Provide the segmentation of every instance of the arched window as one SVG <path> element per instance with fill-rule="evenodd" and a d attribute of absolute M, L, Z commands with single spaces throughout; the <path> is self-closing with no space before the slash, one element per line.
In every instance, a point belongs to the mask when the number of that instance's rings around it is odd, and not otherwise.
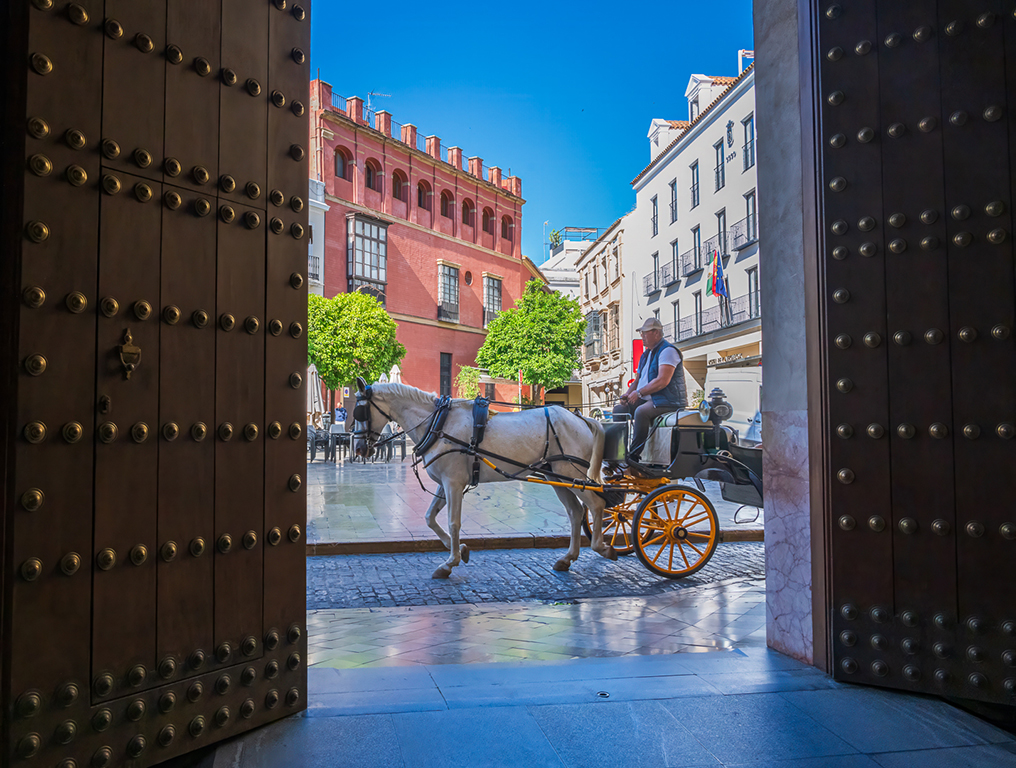
<path fill-rule="evenodd" d="M 408 185 L 408 181 L 405 174 L 400 170 L 394 170 L 392 173 L 392 194 L 394 198 L 407 203 Z"/>
<path fill-rule="evenodd" d="M 431 210 L 430 187 L 426 181 L 421 180 L 418 184 L 418 207 L 427 210 Z"/>
<path fill-rule="evenodd" d="M 514 225 L 511 217 L 506 215 L 502 217 L 501 224 L 501 237 L 509 241 L 513 239 L 514 229 Z"/>
<path fill-rule="evenodd" d="M 441 216 L 451 219 L 454 208 L 454 200 L 451 192 L 445 189 L 441 194 Z"/>
<path fill-rule="evenodd" d="M 482 216 L 482 230 L 490 234 L 494 234 L 494 211 L 488 207 L 483 209 Z"/>
<path fill-rule="evenodd" d="M 347 150 L 343 147 L 336 147 L 335 152 L 335 175 L 337 179 L 351 180 L 351 173 L 352 169 L 351 162 L 351 156 Z"/>
<path fill-rule="evenodd" d="M 380 192 L 382 188 L 381 183 L 382 172 L 379 162 L 373 158 L 369 158 L 365 162 L 364 166 L 365 170 L 365 186 L 372 190 Z"/>
<path fill-rule="evenodd" d="M 471 201 L 467 199 L 462 202 L 462 224 L 470 226 L 475 226 L 474 222 L 475 210 Z"/>

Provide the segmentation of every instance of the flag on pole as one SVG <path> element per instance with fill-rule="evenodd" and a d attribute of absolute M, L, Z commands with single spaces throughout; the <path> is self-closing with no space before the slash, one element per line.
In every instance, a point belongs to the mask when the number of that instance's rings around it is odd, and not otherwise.
<path fill-rule="evenodd" d="M 727 287 L 727 283 L 723 272 L 722 261 L 717 250 L 714 260 L 714 284 L 713 291 L 714 295 L 721 296 L 729 301 L 729 293 Z"/>

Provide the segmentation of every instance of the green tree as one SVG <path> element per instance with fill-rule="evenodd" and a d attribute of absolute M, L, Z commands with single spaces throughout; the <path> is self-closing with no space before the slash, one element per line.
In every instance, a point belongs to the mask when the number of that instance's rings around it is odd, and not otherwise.
<path fill-rule="evenodd" d="M 476 367 L 466 366 L 460 366 L 460 370 L 456 377 L 456 386 L 459 398 L 470 399 L 474 399 L 479 396 L 480 390 L 479 384 L 480 374 L 480 369 Z"/>
<path fill-rule="evenodd" d="M 562 244 L 563 240 L 563 237 L 560 230 L 552 230 L 549 238 L 551 247 L 555 248 Z"/>
<path fill-rule="evenodd" d="M 539 388 L 550 389 L 560 387 L 580 365 L 578 349 L 583 340 L 586 324 L 577 301 L 557 292 L 547 292 L 539 280 L 528 281 L 522 296 L 515 307 L 501 313 L 489 324 L 486 339 L 477 356 L 477 363 L 494 376 L 515 380 L 521 369 L 524 382 L 537 388 L 532 399 L 539 403 Z"/>
<path fill-rule="evenodd" d="M 308 298 L 308 362 L 314 365 L 328 389 L 335 390 L 361 376 L 369 382 L 375 381 L 406 355 L 406 348 L 396 340 L 397 325 L 376 298 L 359 292 L 339 294 L 329 300 L 312 293 Z"/>

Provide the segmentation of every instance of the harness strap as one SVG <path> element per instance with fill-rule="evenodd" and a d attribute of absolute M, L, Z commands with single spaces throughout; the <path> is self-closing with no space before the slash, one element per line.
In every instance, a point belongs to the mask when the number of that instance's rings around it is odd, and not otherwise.
<path fill-rule="evenodd" d="M 474 402 L 472 410 L 473 426 L 472 435 L 469 446 L 470 451 L 474 457 L 472 468 L 471 484 L 475 487 L 479 484 L 480 458 L 477 452 L 477 448 L 483 439 L 489 414 L 489 400 L 482 397 L 477 397 Z"/>
<path fill-rule="evenodd" d="M 436 404 L 436 408 L 430 419 L 427 433 L 424 438 L 414 449 L 415 453 L 422 454 L 435 444 L 442 435 L 442 430 L 450 409 L 452 399 L 448 396 L 442 396 Z"/>

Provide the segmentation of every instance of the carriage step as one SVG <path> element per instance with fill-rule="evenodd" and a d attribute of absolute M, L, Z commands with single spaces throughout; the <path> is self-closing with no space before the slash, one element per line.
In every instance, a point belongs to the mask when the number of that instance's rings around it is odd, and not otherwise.
<path fill-rule="evenodd" d="M 348 542 L 309 543 L 306 547 L 306 556 L 327 556 L 349 554 L 382 554 L 447 551 L 439 540 L 427 538 L 412 540 L 368 540 Z M 555 536 L 523 534 L 512 536 L 478 537 L 461 537 L 460 541 L 473 550 L 490 550 L 544 548 L 566 548 L 569 544 L 569 536 Z M 760 529 L 728 529 L 719 531 L 719 542 L 760 542 L 764 540 L 764 532 Z M 582 546 L 587 547 L 590 543 L 583 535 Z"/>

